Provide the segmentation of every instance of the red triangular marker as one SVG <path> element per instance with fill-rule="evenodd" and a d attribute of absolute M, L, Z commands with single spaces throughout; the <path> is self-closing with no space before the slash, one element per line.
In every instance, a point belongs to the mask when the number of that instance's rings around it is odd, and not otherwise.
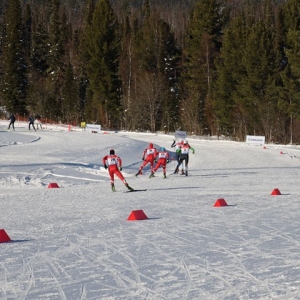
<path fill-rule="evenodd" d="M 134 212 L 133 210 L 127 219 L 128 220 L 141 220 L 148 219 L 146 215 L 143 211 L 144 210 L 134 210 Z"/>
<path fill-rule="evenodd" d="M 5 243 L 11 241 L 10 237 L 8 236 L 4 229 L 0 229 L 0 243 Z"/>
<path fill-rule="evenodd" d="M 56 183 L 50 183 L 48 186 L 48 188 L 59 188 L 58 184 Z"/>
<path fill-rule="evenodd" d="M 272 195 L 281 195 L 281 193 L 279 189 L 274 189 L 271 194 Z"/>
<path fill-rule="evenodd" d="M 219 199 L 215 202 L 214 207 L 218 207 L 227 206 L 227 205 L 226 201 L 222 198 Z"/>

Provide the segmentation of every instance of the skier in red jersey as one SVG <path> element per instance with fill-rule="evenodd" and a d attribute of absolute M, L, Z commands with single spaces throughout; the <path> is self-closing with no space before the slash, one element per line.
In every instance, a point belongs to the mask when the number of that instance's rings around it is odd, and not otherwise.
<path fill-rule="evenodd" d="M 166 165 L 168 161 L 169 163 L 169 154 L 165 149 L 163 146 L 157 154 L 158 161 L 155 167 L 151 173 L 150 178 L 153 177 L 154 177 L 154 173 L 158 170 L 159 167 L 162 167 L 163 169 L 163 174 L 165 179 L 166 177 Z"/>
<path fill-rule="evenodd" d="M 120 157 L 116 155 L 115 156 L 115 152 L 112 148 L 110 151 L 110 154 L 103 157 L 102 161 L 105 169 L 109 169 L 108 170 L 110 177 L 110 179 L 112 191 L 115 191 L 114 179 L 114 175 L 116 175 L 124 184 L 128 189 L 128 190 L 133 191 L 133 188 L 130 187 L 126 181 L 124 177 L 120 171 L 122 171 L 122 161 Z"/>
<path fill-rule="evenodd" d="M 135 175 L 137 176 L 141 174 L 144 167 L 149 163 L 150 163 L 151 172 L 153 172 L 153 168 L 155 160 L 157 155 L 157 151 L 156 148 L 154 148 L 152 143 L 150 143 L 148 148 L 147 148 L 144 150 L 142 160 L 143 158 L 143 162 L 140 168 L 139 169 L 138 173 Z"/>

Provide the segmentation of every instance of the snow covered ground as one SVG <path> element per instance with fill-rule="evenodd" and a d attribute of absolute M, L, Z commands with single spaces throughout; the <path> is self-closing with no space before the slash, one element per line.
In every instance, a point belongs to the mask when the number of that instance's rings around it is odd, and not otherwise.
<path fill-rule="evenodd" d="M 172 153 L 173 135 L 122 132 L 88 133 L 79 129 L 47 125 L 43 131 L 29 131 L 26 123 L 16 122 L 16 131 L 7 131 L 8 120 L 1 120 L 0 125 L 0 229 L 4 229 L 12 241 L 0 244 L 0 299 L 69 299 L 201 299 L 300 299 L 300 213 L 299 208 L 300 148 L 296 146 L 270 145 L 265 146 L 197 138 L 187 138 L 196 153 L 190 155 L 189 176 L 171 175 L 175 168 L 175 162 L 168 163 L 167 178 L 163 179 L 162 170 L 157 170 L 155 178 L 149 179 L 149 167 L 137 179 L 134 175 L 141 164 L 142 153 L 151 141 L 158 148 L 163 146 Z M 126 188 L 119 179 L 115 180 L 117 192 L 111 192 L 108 174 L 102 165 L 102 159 L 112 147 L 123 160 L 123 174 L 132 188 L 148 190 L 144 192 L 127 193 Z M 149 219 L 144 220 L 128 221 L 129 214 L 141 209 Z M 224 199 L 229 206 L 213 207 L 218 199 Z M 60 188 L 48 188 L 49 183 L 57 183 Z M 270 195 L 276 187 L 282 195 Z"/>

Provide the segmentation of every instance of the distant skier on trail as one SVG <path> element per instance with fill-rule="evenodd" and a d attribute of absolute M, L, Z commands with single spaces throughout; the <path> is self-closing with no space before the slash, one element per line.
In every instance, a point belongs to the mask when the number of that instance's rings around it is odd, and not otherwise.
<path fill-rule="evenodd" d="M 110 149 L 110 154 L 103 157 L 102 161 L 105 169 L 109 169 L 108 170 L 110 177 L 111 187 L 112 191 L 115 191 L 114 179 L 114 175 L 116 175 L 124 184 L 128 189 L 129 191 L 133 191 L 134 189 L 130 187 L 124 177 L 120 171 L 122 171 L 122 161 L 120 157 L 116 155 L 114 149 Z"/>
<path fill-rule="evenodd" d="M 36 132 L 36 130 L 34 124 L 34 118 L 31 114 L 28 120 L 29 122 L 29 131 L 30 129 L 31 125 Z"/>
<path fill-rule="evenodd" d="M 144 167 L 149 163 L 150 165 L 151 172 L 153 172 L 154 161 L 155 161 L 157 155 L 157 151 L 156 148 L 153 147 L 153 143 L 150 143 L 148 148 L 145 149 L 143 153 L 143 157 L 142 158 L 143 162 L 139 169 L 139 170 L 136 175 L 137 176 L 141 174 Z"/>
<path fill-rule="evenodd" d="M 13 115 L 13 112 L 8 120 L 10 120 L 10 121 L 8 128 L 9 131 L 10 127 L 11 125 L 12 127 L 15 132 L 15 129 L 14 124 L 16 120 L 14 113 Z"/>
<path fill-rule="evenodd" d="M 163 169 L 163 174 L 165 179 L 166 177 L 166 166 L 169 161 L 169 154 L 163 146 L 157 154 L 157 156 L 158 160 L 156 165 L 151 174 L 149 177 L 154 177 L 154 173 L 158 170 L 159 167 L 162 167 Z"/>
<path fill-rule="evenodd" d="M 36 115 L 35 118 L 35 122 L 37 126 L 37 131 L 39 127 L 39 124 L 42 131 L 43 130 L 42 126 L 41 117 L 40 115 Z"/>
<path fill-rule="evenodd" d="M 181 146 L 179 150 L 177 150 L 179 155 L 179 162 L 174 172 L 174 174 L 177 174 L 180 166 L 182 163 L 182 166 L 184 161 L 185 163 L 185 173 L 182 174 L 186 174 L 184 175 L 188 176 L 188 170 L 189 154 L 189 150 L 192 150 L 193 154 L 195 153 L 194 147 L 193 149 L 189 144 L 187 140 L 184 140 L 184 142 L 182 146 Z"/>

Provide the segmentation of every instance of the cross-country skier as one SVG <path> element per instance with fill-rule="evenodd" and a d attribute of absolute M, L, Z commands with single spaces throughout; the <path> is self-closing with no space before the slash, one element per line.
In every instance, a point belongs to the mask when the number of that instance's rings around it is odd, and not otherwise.
<path fill-rule="evenodd" d="M 120 171 L 122 171 L 122 161 L 120 157 L 116 155 L 114 149 L 110 149 L 110 154 L 103 157 L 102 161 L 105 169 L 109 169 L 108 170 L 110 176 L 110 179 L 112 191 L 115 191 L 114 179 L 114 175 L 116 175 L 124 184 L 128 189 L 128 190 L 133 191 L 133 188 L 130 187 L 126 181 L 124 177 Z"/>
<path fill-rule="evenodd" d="M 184 140 L 184 142 L 179 151 L 179 162 L 174 172 L 174 174 L 178 173 L 179 168 L 182 163 L 182 166 L 184 161 L 185 163 L 185 173 L 182 174 L 185 174 L 187 177 L 188 175 L 188 170 L 189 154 L 189 150 L 192 150 L 193 154 L 195 153 L 194 147 L 193 149 L 189 144 L 187 140 Z"/>
<path fill-rule="evenodd" d="M 11 125 L 14 131 L 15 129 L 14 124 L 16 120 L 15 115 L 14 116 L 13 112 L 8 120 L 10 120 L 10 122 L 8 126 L 8 131 L 10 128 Z"/>
<path fill-rule="evenodd" d="M 178 165 L 179 163 L 179 159 L 180 149 L 184 142 L 184 140 L 181 140 L 176 142 L 176 140 L 174 140 L 171 146 L 173 148 L 175 148 L 175 158 L 177 162 Z M 182 164 L 182 168 L 181 173 L 184 174 L 183 166 Z M 178 171 L 177 172 L 178 174 Z"/>
<path fill-rule="evenodd" d="M 169 154 L 163 146 L 157 154 L 158 161 L 155 167 L 151 173 L 150 178 L 153 177 L 154 177 L 154 174 L 160 166 L 161 167 L 163 168 L 163 174 L 165 179 L 166 177 L 166 165 L 169 161 Z"/>
<path fill-rule="evenodd" d="M 35 122 L 37 126 L 37 131 L 39 127 L 39 124 L 42 131 L 43 130 L 42 125 L 41 119 L 40 115 L 36 115 L 35 118 Z"/>
<path fill-rule="evenodd" d="M 148 148 L 145 149 L 143 153 L 143 157 L 142 158 L 143 162 L 139 169 L 139 170 L 136 175 L 137 176 L 141 174 L 144 167 L 149 163 L 150 163 L 151 172 L 153 172 L 153 168 L 154 162 L 156 158 L 157 154 L 157 152 L 156 148 L 154 148 L 152 143 L 150 143 Z"/>
<path fill-rule="evenodd" d="M 29 131 L 30 129 L 31 125 L 36 132 L 36 130 L 34 124 L 34 118 L 31 114 L 28 120 L 29 122 Z"/>

